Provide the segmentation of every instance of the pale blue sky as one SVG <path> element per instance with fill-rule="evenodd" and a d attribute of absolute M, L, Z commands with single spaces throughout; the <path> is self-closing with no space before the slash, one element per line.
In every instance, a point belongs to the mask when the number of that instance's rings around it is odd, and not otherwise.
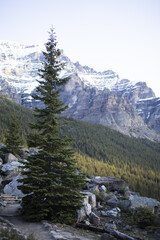
<path fill-rule="evenodd" d="M 52 24 L 55 29 L 59 46 L 73 62 L 78 61 L 83 65 L 87 65 L 98 71 L 101 71 L 110 69 L 117 72 L 121 78 L 126 78 L 137 81 L 146 81 L 148 85 L 154 90 L 157 96 L 160 96 L 160 76 L 159 72 L 160 68 L 160 0 L 0 0 L 0 39 L 14 41 L 27 44 L 44 44 L 48 38 L 48 32 Z"/>

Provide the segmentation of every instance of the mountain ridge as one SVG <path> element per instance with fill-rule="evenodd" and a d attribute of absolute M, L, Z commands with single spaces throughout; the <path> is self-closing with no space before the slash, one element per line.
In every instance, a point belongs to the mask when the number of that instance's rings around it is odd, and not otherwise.
<path fill-rule="evenodd" d="M 147 87 L 146 82 L 133 82 L 127 79 L 120 79 L 117 73 L 111 70 L 107 70 L 102 72 L 98 72 L 87 66 L 83 66 L 78 62 L 74 63 L 66 56 L 62 52 L 62 56 L 60 60 L 66 65 L 64 70 L 61 71 L 60 77 L 70 76 L 70 80 L 62 90 L 61 98 L 69 107 L 64 114 L 71 117 L 85 121 L 88 121 L 105 125 L 131 136 L 142 137 L 146 137 L 151 139 L 160 141 L 160 135 L 150 128 L 154 129 L 158 132 L 160 132 L 160 108 L 158 104 L 155 107 L 155 95 L 152 89 Z M 44 47 L 36 45 L 27 46 L 16 43 L 0 41 L 0 60 L 1 64 L 0 69 L 0 93 L 27 107 L 34 109 L 37 106 L 41 107 L 41 103 L 34 101 L 31 96 L 35 93 L 35 88 L 38 84 L 38 69 L 42 67 L 43 58 L 42 53 Z M 141 103 L 146 99 L 151 99 L 151 106 L 154 102 L 154 107 L 147 108 L 149 107 Z M 149 121 L 149 129 L 147 125 Z"/>

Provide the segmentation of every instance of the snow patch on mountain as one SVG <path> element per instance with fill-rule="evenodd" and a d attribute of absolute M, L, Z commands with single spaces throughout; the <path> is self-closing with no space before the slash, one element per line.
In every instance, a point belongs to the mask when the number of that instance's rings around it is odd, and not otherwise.
<path fill-rule="evenodd" d="M 37 79 L 39 78 L 37 74 L 38 70 L 41 66 L 41 62 L 38 60 L 41 58 L 42 52 L 44 49 L 43 47 L 36 45 L 26 46 L 22 44 L 17 43 L 8 41 L 0 41 L 0 78 L 1 80 L 5 79 L 6 82 L 10 85 L 16 88 L 17 92 L 20 92 L 31 93 L 35 88 L 38 84 Z"/>
<path fill-rule="evenodd" d="M 33 45 L 28 46 L 21 44 L 17 43 L 8 41 L 0 41 L 0 82 L 3 78 L 10 85 L 16 88 L 17 93 L 26 93 L 31 94 L 38 84 L 37 80 L 39 80 L 38 69 L 42 67 L 43 56 L 41 52 L 45 50 L 45 46 Z M 87 66 L 83 66 L 78 62 L 72 63 L 69 58 L 65 56 L 62 51 L 62 60 L 66 65 L 65 69 L 61 71 L 60 77 L 67 77 L 72 75 L 76 73 L 84 84 L 84 86 L 93 87 L 97 88 L 99 90 L 108 89 L 112 91 L 122 91 L 125 89 L 126 91 L 134 87 L 136 83 L 125 79 L 120 79 L 118 75 L 114 72 L 112 70 L 108 70 L 103 72 L 98 72 L 93 69 Z"/>

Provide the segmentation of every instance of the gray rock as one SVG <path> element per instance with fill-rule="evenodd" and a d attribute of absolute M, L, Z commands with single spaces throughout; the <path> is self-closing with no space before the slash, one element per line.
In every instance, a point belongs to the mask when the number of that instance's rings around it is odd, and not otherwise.
<path fill-rule="evenodd" d="M 89 226 L 90 224 L 90 222 L 86 220 L 84 220 L 85 225 Z"/>
<path fill-rule="evenodd" d="M 103 185 L 98 189 L 102 192 L 106 192 L 107 190 L 107 188 Z"/>
<path fill-rule="evenodd" d="M 53 238 L 53 239 L 58 240 L 67 240 L 67 238 L 62 235 L 61 234 L 57 232 L 52 230 L 50 233 Z"/>
<path fill-rule="evenodd" d="M 108 207 L 109 206 L 114 208 L 117 207 L 119 202 L 116 196 L 114 195 L 111 199 L 107 200 Z"/>
<path fill-rule="evenodd" d="M 15 161 L 18 161 L 18 158 L 16 157 L 11 153 L 7 153 L 5 154 L 4 154 L 2 158 L 3 158 L 3 162 L 4 164 Z"/>
<path fill-rule="evenodd" d="M 92 193 L 88 191 L 84 191 L 81 193 L 85 194 L 84 201 L 83 199 L 84 203 L 84 204 L 88 204 L 88 202 L 91 206 L 91 208 L 95 208 L 96 206 L 96 198 L 95 194 Z"/>
<path fill-rule="evenodd" d="M 155 212 L 155 209 L 157 212 L 157 209 L 160 209 L 160 202 L 156 200 L 151 198 L 143 197 L 135 195 L 131 195 L 130 199 L 131 203 L 131 207 L 132 209 L 135 208 L 142 206 L 142 207 L 146 207 L 152 211 Z"/>
<path fill-rule="evenodd" d="M 93 185 L 92 183 L 92 188 L 90 185 L 89 190 L 91 191 L 99 193 L 99 186 L 97 185 Z"/>
<path fill-rule="evenodd" d="M 109 234 L 107 233 L 103 233 L 101 236 L 101 240 L 115 240 L 115 238 Z"/>
<path fill-rule="evenodd" d="M 89 204 L 85 204 L 84 208 L 85 210 L 86 216 L 89 216 L 91 212 L 91 205 Z"/>
<path fill-rule="evenodd" d="M 127 210 L 131 205 L 131 200 L 121 200 L 118 202 L 118 206 L 120 209 Z"/>
<path fill-rule="evenodd" d="M 100 217 L 98 216 L 93 212 L 91 212 L 90 217 L 90 221 L 93 225 L 98 226 L 100 223 Z"/>
<path fill-rule="evenodd" d="M 115 217 L 119 216 L 121 211 L 118 207 L 114 208 L 112 210 L 102 211 L 101 210 L 101 215 L 104 217 L 112 216 Z"/>
<path fill-rule="evenodd" d="M 76 211 L 76 214 L 77 222 L 79 222 L 83 221 L 86 217 L 90 215 L 91 211 L 91 205 L 87 203 L 85 203 L 83 207 L 79 210 Z"/>
<path fill-rule="evenodd" d="M 27 155 L 28 153 L 28 156 L 36 154 L 39 152 L 39 149 L 35 148 L 33 148 L 29 150 L 29 153 L 26 152 Z"/>
<path fill-rule="evenodd" d="M 116 230 L 117 228 L 115 223 L 107 223 L 104 225 L 104 229 L 108 232 L 110 232 L 110 230 Z"/>
<path fill-rule="evenodd" d="M 81 209 L 76 211 L 76 216 L 77 222 L 79 222 L 83 221 L 86 217 L 86 212 L 83 206 Z"/>
<path fill-rule="evenodd" d="M 22 176 L 19 175 L 13 178 L 13 179 L 9 184 L 5 185 L 5 186 L 3 190 L 5 194 L 13 195 L 16 196 L 20 197 L 24 197 L 24 195 L 21 190 L 20 191 L 17 187 L 23 184 L 19 182 L 18 183 L 18 179 L 22 179 Z"/>
<path fill-rule="evenodd" d="M 3 161 L 1 157 L 0 160 L 0 167 L 3 163 Z"/>
<path fill-rule="evenodd" d="M 96 198 L 95 194 L 91 194 L 93 193 L 89 194 L 89 203 L 93 209 L 94 208 L 96 207 Z"/>
<path fill-rule="evenodd" d="M 107 189 L 111 191 L 119 190 L 124 188 L 126 185 L 125 181 L 121 179 L 119 179 L 112 177 L 101 177 L 97 176 L 97 177 L 92 178 L 92 182 L 95 184 L 100 185 L 104 184 L 106 186 L 107 184 Z"/>
<path fill-rule="evenodd" d="M 7 163 L 2 165 L 1 171 L 3 175 L 8 176 L 8 178 L 10 178 L 17 175 L 21 170 L 20 166 L 21 168 L 23 165 L 23 164 L 17 161 L 11 161 L 13 162 L 9 162 Z"/>

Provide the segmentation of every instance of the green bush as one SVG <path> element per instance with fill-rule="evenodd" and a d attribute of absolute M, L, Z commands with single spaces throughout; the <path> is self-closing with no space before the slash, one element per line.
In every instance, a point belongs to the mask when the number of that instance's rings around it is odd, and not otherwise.
<path fill-rule="evenodd" d="M 157 221 L 157 216 L 153 213 L 146 207 L 140 207 L 136 208 L 136 210 L 133 216 L 133 217 L 135 224 L 137 224 L 140 228 L 144 228 L 148 226 L 152 226 L 156 225 Z"/>

